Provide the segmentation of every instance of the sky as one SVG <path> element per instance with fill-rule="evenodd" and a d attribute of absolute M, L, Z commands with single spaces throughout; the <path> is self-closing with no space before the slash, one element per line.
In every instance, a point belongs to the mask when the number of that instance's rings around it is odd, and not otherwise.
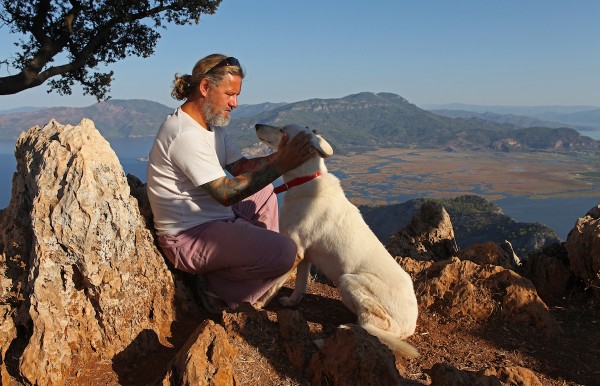
<path fill-rule="evenodd" d="M 396 93 L 419 106 L 452 103 L 513 106 L 578 105 L 600 106 L 600 0 L 454 0 L 314 0 L 292 1 L 270 0 L 223 0 L 215 15 L 204 15 L 198 25 L 184 27 L 172 25 L 163 30 L 154 55 L 148 58 L 131 57 L 108 67 L 115 72 L 111 95 L 112 99 L 147 99 L 175 107 L 180 103 L 169 96 L 174 73 L 190 73 L 196 61 L 209 54 L 218 52 L 238 58 L 246 73 L 238 103 L 293 102 L 316 98 L 339 98 L 364 91 Z M 88 106 L 96 102 L 95 97 L 83 96 L 80 88 L 75 88 L 72 96 L 47 93 L 47 85 L 43 85 L 14 95 L 0 96 L 0 110 L 29 106 Z M 0 59 L 6 58 L 13 49 L 14 36 L 4 27 L 0 29 Z M 8 75 L 3 67 L 0 76 Z"/>

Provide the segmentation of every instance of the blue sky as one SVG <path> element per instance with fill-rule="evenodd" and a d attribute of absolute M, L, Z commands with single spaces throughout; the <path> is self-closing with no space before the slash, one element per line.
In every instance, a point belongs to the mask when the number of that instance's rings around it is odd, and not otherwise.
<path fill-rule="evenodd" d="M 110 67 L 116 72 L 111 94 L 114 99 L 150 99 L 173 107 L 179 103 L 170 97 L 170 84 L 176 72 L 189 73 L 197 60 L 210 53 L 217 52 L 238 57 L 247 73 L 240 98 L 241 105 L 268 102 L 291 102 L 315 98 L 337 98 L 364 91 L 397 93 L 417 105 L 450 103 L 454 102 L 489 105 L 600 105 L 600 0 L 503 0 L 375 0 L 370 2 L 350 0 L 315 0 L 293 1 L 269 0 L 223 0 L 216 14 L 204 16 L 199 25 L 188 27 L 171 26 L 164 31 L 153 56 L 147 59 L 132 57 Z M 11 96 L 0 96 L 0 110 L 24 106 L 88 106 L 95 102 L 94 97 L 84 97 L 77 88 L 70 97 L 46 93 L 46 85 Z M 3 59 L 12 49 L 13 36 L 3 27 L 0 31 L 0 55 Z M 3 67 L 0 75 L 7 75 Z"/>

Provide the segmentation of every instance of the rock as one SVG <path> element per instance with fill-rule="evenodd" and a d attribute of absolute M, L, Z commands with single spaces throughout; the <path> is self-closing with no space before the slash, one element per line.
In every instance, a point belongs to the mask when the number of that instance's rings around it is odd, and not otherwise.
<path fill-rule="evenodd" d="M 574 277 L 569 267 L 569 262 L 566 250 L 563 243 L 557 243 L 536 253 L 529 255 L 522 269 L 524 276 L 531 280 L 536 288 L 537 292 L 546 304 L 556 303 L 560 298 L 566 294 L 570 285 L 573 281 Z"/>
<path fill-rule="evenodd" d="M 450 365 L 443 363 L 436 363 L 428 372 L 432 381 L 432 385 L 441 386 L 457 386 L 468 385 L 491 386 L 513 385 L 518 386 L 541 386 L 542 384 L 538 377 L 530 370 L 519 366 L 486 368 L 476 372 L 474 371 L 460 370 Z"/>
<path fill-rule="evenodd" d="M 547 306 L 538 295 L 531 281 L 508 269 L 493 265 L 481 265 L 455 257 L 450 260 L 435 262 L 409 262 L 410 258 L 399 259 L 399 263 L 413 278 L 420 307 L 433 308 L 450 317 L 468 317 L 477 321 L 485 321 L 498 314 L 511 324 L 524 324 L 532 326 L 547 335 L 554 335 L 560 332 L 560 327 L 549 311 Z"/>
<path fill-rule="evenodd" d="M 570 269 L 577 277 L 581 278 L 584 282 L 591 290 L 596 298 L 600 300 L 600 204 L 588 211 L 584 217 L 578 219 L 573 229 L 569 232 L 565 246 L 567 250 L 570 263 Z"/>
<path fill-rule="evenodd" d="M 17 339 L 24 348 L 15 354 L 20 358 L 19 373 L 25 380 L 34 384 L 62 384 L 67 375 L 72 375 L 76 367 L 99 358 L 112 358 L 117 354 L 139 355 L 155 348 L 158 343 L 169 347 L 168 338 L 171 334 L 171 323 L 178 317 L 196 307 L 185 291 L 176 289 L 177 283 L 155 245 L 153 237 L 139 211 L 137 200 L 130 196 L 130 189 L 118 159 L 108 143 L 98 132 L 91 121 L 85 119 L 75 127 L 52 121 L 43 128 L 36 126 L 20 136 L 16 145 L 17 171 L 13 179 L 13 189 L 10 203 L 0 219 L 1 296 L 10 304 L 10 316 L 19 334 L 7 322 L 0 330 L 3 354 L 6 346 Z M 6 318 L 6 305 L 0 313 Z"/>
<path fill-rule="evenodd" d="M 238 385 L 233 369 L 233 362 L 236 358 L 238 351 L 229 341 L 227 334 L 222 326 L 216 324 L 210 320 L 205 320 L 189 338 L 168 367 L 167 373 L 162 381 L 162 386 L 194 386 L 213 385 L 217 386 Z"/>
<path fill-rule="evenodd" d="M 409 225 L 402 229 L 396 234 L 390 237 L 389 243 L 386 248 L 394 256 L 410 257 L 421 260 L 442 260 L 455 256 L 458 251 L 455 240 L 453 228 L 448 213 L 441 204 L 433 202 L 425 202 L 421 207 L 418 213 L 414 215 Z"/>
<path fill-rule="evenodd" d="M 312 378 L 311 384 L 316 386 L 325 385 L 358 385 L 362 386 L 369 385 L 375 386 L 384 385 L 398 385 L 403 384 L 403 380 L 395 364 L 395 357 L 389 349 L 375 337 L 369 334 L 363 329 L 357 326 L 353 326 L 349 328 L 339 328 L 336 334 L 326 339 L 324 345 L 321 350 L 313 355 L 308 370 Z"/>
<path fill-rule="evenodd" d="M 512 247 L 508 241 L 506 241 L 501 246 L 493 242 L 489 242 L 480 244 L 474 244 L 458 253 L 458 257 L 463 260 L 469 260 L 479 264 L 491 264 L 500 266 L 504 268 L 516 270 L 519 268 L 520 260 L 516 255 L 512 249 Z"/>
<path fill-rule="evenodd" d="M 293 310 L 282 310 L 277 312 L 277 318 L 279 325 L 279 336 L 283 342 L 282 347 L 292 365 L 298 370 L 304 370 L 310 358 L 314 351 L 311 342 L 311 336 L 309 327 L 307 322 L 300 312 Z"/>

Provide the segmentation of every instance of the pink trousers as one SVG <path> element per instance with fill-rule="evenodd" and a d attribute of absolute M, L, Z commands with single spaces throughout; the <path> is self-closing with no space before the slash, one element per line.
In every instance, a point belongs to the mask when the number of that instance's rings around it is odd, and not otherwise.
<path fill-rule="evenodd" d="M 215 221 L 199 225 L 174 235 L 160 236 L 158 240 L 162 250 L 176 268 L 190 273 L 203 274 L 211 290 L 227 302 L 232 309 L 244 302 L 253 303 L 271 287 L 277 278 L 292 269 L 297 250 L 295 243 L 287 237 L 279 233 L 278 206 L 272 185 L 267 187 L 232 207 L 235 217 L 229 220 Z"/>

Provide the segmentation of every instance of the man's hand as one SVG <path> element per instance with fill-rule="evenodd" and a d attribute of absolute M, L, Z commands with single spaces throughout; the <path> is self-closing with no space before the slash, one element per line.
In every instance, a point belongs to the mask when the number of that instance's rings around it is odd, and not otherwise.
<path fill-rule="evenodd" d="M 299 166 L 310 158 L 311 158 L 314 152 L 314 149 L 311 144 L 311 134 L 303 132 L 298 134 L 290 141 L 287 133 L 284 133 L 278 145 L 278 149 L 273 160 L 273 164 L 281 175 L 282 174 Z"/>
<path fill-rule="evenodd" d="M 297 167 L 308 160 L 315 153 L 310 141 L 311 135 L 307 133 L 300 133 L 290 141 L 285 133 L 278 145 L 278 151 L 270 156 L 251 159 L 243 158 L 227 166 L 227 170 L 233 174 L 235 178 L 222 177 L 201 185 L 213 198 L 223 205 L 228 206 L 234 204 L 258 191 L 274 181 L 285 172 Z"/>

